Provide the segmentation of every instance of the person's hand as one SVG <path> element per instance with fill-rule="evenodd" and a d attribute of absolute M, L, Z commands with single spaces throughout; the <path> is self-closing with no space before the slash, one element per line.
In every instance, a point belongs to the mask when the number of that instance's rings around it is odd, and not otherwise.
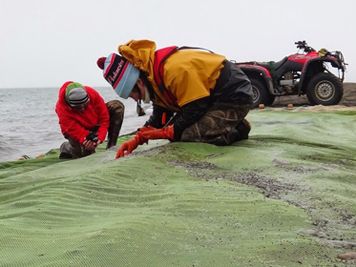
<path fill-rule="evenodd" d="M 83 146 L 85 150 L 91 151 L 95 150 L 96 146 L 97 148 L 98 143 L 90 140 L 86 140 L 82 143 L 82 147 Z"/>
<path fill-rule="evenodd" d="M 115 159 L 117 159 L 121 157 L 123 157 L 129 154 L 134 150 L 140 145 L 148 141 L 144 138 L 138 133 L 134 137 L 127 141 L 121 144 L 121 145 L 117 151 Z"/>

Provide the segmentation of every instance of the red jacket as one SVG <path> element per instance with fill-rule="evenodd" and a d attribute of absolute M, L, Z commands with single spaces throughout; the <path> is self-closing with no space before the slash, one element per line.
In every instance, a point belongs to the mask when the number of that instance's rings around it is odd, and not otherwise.
<path fill-rule="evenodd" d="M 89 133 L 91 129 L 98 125 L 99 127 L 97 133 L 99 141 L 104 141 L 108 130 L 109 124 L 109 113 L 104 101 L 100 94 L 92 88 L 87 86 L 84 86 L 89 96 L 90 100 L 85 110 L 81 111 L 76 110 L 72 108 L 66 103 L 65 98 L 65 94 L 66 88 L 71 81 L 68 81 L 62 85 L 59 91 L 59 95 L 55 110 L 58 116 L 59 120 L 60 127 L 63 134 L 72 138 L 82 144 L 86 137 Z"/>

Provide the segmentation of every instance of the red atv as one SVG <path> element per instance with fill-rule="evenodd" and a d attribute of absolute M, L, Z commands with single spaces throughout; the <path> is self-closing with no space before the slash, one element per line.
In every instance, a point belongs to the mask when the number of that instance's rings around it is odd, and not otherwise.
<path fill-rule="evenodd" d="M 333 105 L 338 104 L 343 95 L 343 86 L 344 74 L 346 67 L 342 53 L 339 51 L 330 52 L 325 49 L 321 49 L 318 51 L 307 45 L 306 41 L 299 41 L 295 43 L 299 51 L 295 54 L 288 56 L 277 62 L 272 61 L 268 62 L 252 62 L 236 63 L 246 74 L 251 80 L 253 91 L 253 103 L 255 107 L 260 104 L 264 104 L 268 106 L 272 104 L 276 96 L 291 95 L 302 95 L 306 94 L 309 101 L 312 105 Z M 331 67 L 336 68 L 338 73 L 338 77 L 328 70 Z"/>

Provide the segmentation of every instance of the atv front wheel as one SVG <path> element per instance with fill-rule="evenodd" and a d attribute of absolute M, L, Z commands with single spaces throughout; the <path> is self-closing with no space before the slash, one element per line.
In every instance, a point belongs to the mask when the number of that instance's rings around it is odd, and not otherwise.
<path fill-rule="evenodd" d="M 308 85 L 306 93 L 310 104 L 315 105 L 335 105 L 339 103 L 343 95 L 343 87 L 342 83 L 340 79 L 334 75 L 330 73 L 320 73 L 313 77 L 310 81 Z"/>
<path fill-rule="evenodd" d="M 252 87 L 253 97 L 253 107 L 258 107 L 260 103 L 261 104 L 268 106 L 272 105 L 273 102 L 275 98 L 275 96 L 271 95 L 268 91 L 266 87 L 259 79 L 255 78 L 250 78 L 251 83 Z"/>

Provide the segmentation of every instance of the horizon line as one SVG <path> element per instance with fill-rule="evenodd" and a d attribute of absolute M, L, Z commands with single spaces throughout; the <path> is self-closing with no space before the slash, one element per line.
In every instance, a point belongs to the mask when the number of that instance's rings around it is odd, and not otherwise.
<path fill-rule="evenodd" d="M 0 87 L 0 90 L 5 89 L 37 89 L 54 88 L 58 88 L 58 89 L 62 86 L 56 87 L 58 86 L 33 86 L 23 87 L 17 86 L 15 87 Z M 104 85 L 106 86 L 101 85 L 97 85 L 91 86 L 93 85 L 89 85 L 87 86 L 91 87 L 95 89 L 96 88 L 108 88 L 106 87 L 110 88 L 110 85 Z"/>

